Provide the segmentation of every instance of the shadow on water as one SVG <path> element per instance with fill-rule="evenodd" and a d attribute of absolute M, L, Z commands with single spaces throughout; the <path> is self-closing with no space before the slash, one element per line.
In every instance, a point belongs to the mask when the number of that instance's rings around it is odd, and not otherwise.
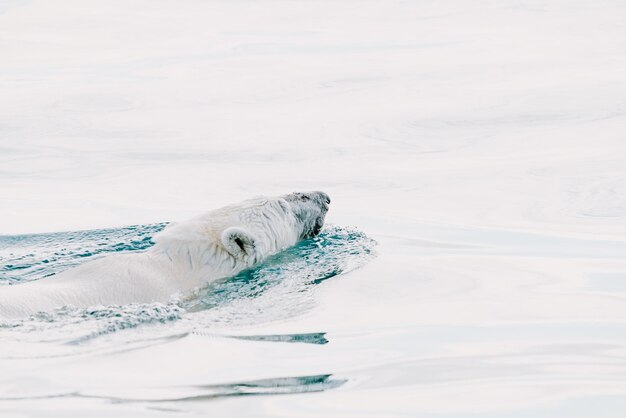
<path fill-rule="evenodd" d="M 313 392 L 319 392 L 336 388 L 344 384 L 347 380 L 339 379 L 333 379 L 331 373 L 322 375 L 287 377 L 256 380 L 231 384 L 211 385 L 201 386 L 197 389 L 206 390 L 210 393 L 200 395 L 176 399 L 178 401 L 201 400 L 222 397 L 261 395 L 291 394 Z"/>
<path fill-rule="evenodd" d="M 264 335 L 242 336 L 231 336 L 230 338 L 253 341 L 281 342 L 294 343 L 301 343 L 321 345 L 329 343 L 325 336 L 326 333 L 306 333 L 304 334 L 295 334 L 273 335 Z"/>
<path fill-rule="evenodd" d="M 321 332 L 317 333 L 287 334 L 259 335 L 224 335 L 201 331 L 194 331 L 194 335 L 222 338 L 229 338 L 247 341 L 268 342 L 302 343 L 307 344 L 323 345 L 329 342 L 326 337 L 326 333 Z"/>
<path fill-rule="evenodd" d="M 320 392 L 339 387 L 346 383 L 346 379 L 333 378 L 331 374 L 286 377 L 263 379 L 223 384 L 213 384 L 188 387 L 172 387 L 172 391 L 188 390 L 193 391 L 194 395 L 163 398 L 120 397 L 76 392 L 47 396 L 17 397 L 1 397 L 0 401 L 19 401 L 40 399 L 65 398 L 101 399 L 116 403 L 153 403 L 203 401 L 232 397 L 271 395 L 281 395 Z"/>

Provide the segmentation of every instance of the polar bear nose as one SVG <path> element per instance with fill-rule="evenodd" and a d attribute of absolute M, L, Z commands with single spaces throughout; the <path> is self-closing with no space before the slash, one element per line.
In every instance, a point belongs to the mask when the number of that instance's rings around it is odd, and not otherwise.
<path fill-rule="evenodd" d="M 321 192 L 317 192 L 319 195 L 321 201 L 328 205 L 331 201 L 330 197 L 325 193 L 320 191 Z"/>

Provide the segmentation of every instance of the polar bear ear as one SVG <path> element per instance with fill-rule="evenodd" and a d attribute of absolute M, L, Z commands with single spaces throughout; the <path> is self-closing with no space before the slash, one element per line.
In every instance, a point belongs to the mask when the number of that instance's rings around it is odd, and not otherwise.
<path fill-rule="evenodd" d="M 230 227 L 222 232 L 221 238 L 223 245 L 228 252 L 235 257 L 239 258 L 252 255 L 255 250 L 255 240 L 248 232 L 241 228 L 235 227 Z"/>

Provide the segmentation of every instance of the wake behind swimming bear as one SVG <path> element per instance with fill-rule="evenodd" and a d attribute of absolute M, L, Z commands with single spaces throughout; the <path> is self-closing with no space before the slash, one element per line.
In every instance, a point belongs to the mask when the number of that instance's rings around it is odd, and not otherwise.
<path fill-rule="evenodd" d="M 316 236 L 321 230 L 330 202 L 328 195 L 322 192 L 305 192 L 273 197 L 260 197 L 218 209 L 184 222 L 169 226 L 154 237 L 155 245 L 143 253 L 113 254 L 84 264 L 51 277 L 28 283 L 0 287 L 0 318 L 17 318 L 67 305 L 81 308 L 99 305 L 121 305 L 133 303 L 165 302 L 175 294 L 187 292 L 207 282 L 231 276 L 302 240 Z"/>

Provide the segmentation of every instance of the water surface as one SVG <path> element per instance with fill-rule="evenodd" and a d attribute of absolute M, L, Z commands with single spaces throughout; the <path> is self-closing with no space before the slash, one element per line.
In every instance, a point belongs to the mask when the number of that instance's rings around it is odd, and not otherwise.
<path fill-rule="evenodd" d="M 179 221 L 258 195 L 277 195 L 300 190 L 323 190 L 333 198 L 325 234 L 231 279 L 206 285 L 189 301 L 78 310 L 68 307 L 0 327 L 0 416 L 95 416 L 376 417 L 621 418 L 626 416 L 626 257 L 626 31 L 624 2 L 611 0 L 376 0 L 136 1 L 0 0 L 0 287 L 38 279 L 111 252 L 144 251 L 163 220 Z"/>

